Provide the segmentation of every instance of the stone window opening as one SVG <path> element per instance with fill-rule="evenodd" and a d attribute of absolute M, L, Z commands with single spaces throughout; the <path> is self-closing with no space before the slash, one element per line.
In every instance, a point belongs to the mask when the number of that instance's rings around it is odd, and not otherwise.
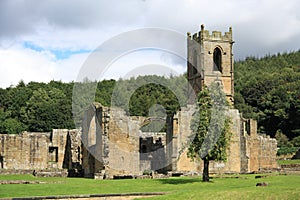
<path fill-rule="evenodd" d="M 147 149 L 146 145 L 142 145 L 141 149 L 141 153 L 147 153 Z"/>
<path fill-rule="evenodd" d="M 1 164 L 0 168 L 3 169 L 4 168 L 4 164 L 3 160 L 4 162 L 4 158 L 0 153 L 0 166 Z"/>
<path fill-rule="evenodd" d="M 195 50 L 193 54 L 193 60 L 192 71 L 192 75 L 196 75 L 197 73 L 197 51 Z"/>
<path fill-rule="evenodd" d="M 222 56 L 220 48 L 216 47 L 214 50 L 213 57 L 213 70 L 216 71 L 220 71 L 222 74 Z"/>
<path fill-rule="evenodd" d="M 78 145 L 77 152 L 77 158 L 79 162 L 80 160 L 80 156 L 81 150 L 80 152 L 80 147 Z"/>
<path fill-rule="evenodd" d="M 58 162 L 58 147 L 49 147 L 49 161 L 52 162 Z"/>

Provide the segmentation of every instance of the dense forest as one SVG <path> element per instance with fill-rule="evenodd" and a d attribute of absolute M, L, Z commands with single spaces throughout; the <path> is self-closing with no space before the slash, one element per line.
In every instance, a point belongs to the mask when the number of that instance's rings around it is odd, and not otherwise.
<path fill-rule="evenodd" d="M 46 132 L 56 128 L 63 128 L 70 129 L 75 128 L 72 112 L 72 95 L 75 82 L 63 83 L 59 81 L 52 81 L 48 83 L 43 83 L 31 82 L 26 85 L 23 81 L 20 81 L 17 86 L 4 89 L 0 89 L 0 133 L 19 133 L 25 130 L 35 132 Z M 133 78 L 127 80 L 105 80 L 98 82 L 86 81 L 89 83 L 77 83 L 76 85 L 88 91 L 90 89 L 89 85 L 97 85 L 95 93 L 95 99 L 90 101 L 100 102 L 103 106 L 116 106 L 124 109 L 128 115 L 137 116 L 148 116 L 150 108 L 157 104 L 165 108 L 165 114 L 172 114 L 179 110 L 181 106 L 185 106 L 187 101 L 187 82 L 184 76 L 166 78 L 159 76 L 153 75 Z M 78 101 L 79 106 L 83 102 Z M 81 98 L 88 98 L 83 95 Z M 80 108 L 81 111 L 86 108 Z"/>
<path fill-rule="evenodd" d="M 257 120 L 259 124 L 259 132 L 264 133 L 277 138 L 279 146 L 300 146 L 300 51 L 280 54 L 270 56 L 270 55 L 260 58 L 249 57 L 242 61 L 235 62 L 235 107 L 240 110 L 245 118 L 253 118 Z"/>
<path fill-rule="evenodd" d="M 280 146 L 300 146 L 300 51 L 295 52 L 273 55 L 269 55 L 262 58 L 248 57 L 244 60 L 235 62 L 235 107 L 240 110 L 245 118 L 253 118 L 259 121 L 259 133 L 264 133 L 277 138 Z M 26 84 L 21 80 L 16 86 L 12 86 L 5 89 L 0 89 L 0 133 L 19 133 L 26 130 L 29 131 L 41 132 L 50 131 L 54 128 L 64 128 L 71 129 L 76 127 L 72 116 L 72 93 L 75 82 L 67 83 L 63 83 L 59 81 L 53 81 L 46 83 L 31 82 Z M 96 83 L 95 100 L 105 106 L 118 106 L 122 108 L 130 115 L 137 115 L 148 116 L 149 108 L 156 104 L 162 105 L 165 109 L 166 114 L 173 114 L 181 107 L 187 105 L 187 81 L 184 75 L 166 78 L 154 75 L 134 78 L 127 80 L 104 80 Z"/>

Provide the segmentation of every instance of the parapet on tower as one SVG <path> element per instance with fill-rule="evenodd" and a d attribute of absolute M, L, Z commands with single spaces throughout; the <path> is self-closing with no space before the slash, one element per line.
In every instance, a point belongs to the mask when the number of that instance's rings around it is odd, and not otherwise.
<path fill-rule="evenodd" d="M 232 47 L 234 42 L 232 39 L 232 28 L 230 27 L 228 32 L 225 32 L 223 36 L 220 31 L 213 31 L 212 34 L 207 30 L 204 29 L 204 25 L 201 25 L 201 31 L 192 35 L 192 37 L 190 33 L 187 33 L 188 62 L 187 67 L 187 73 L 189 85 L 189 103 L 194 103 L 196 99 L 195 95 L 199 93 L 204 85 L 209 86 L 213 81 L 219 80 L 222 84 L 226 95 L 229 102 L 233 103 L 234 89 L 234 77 L 233 58 Z"/>

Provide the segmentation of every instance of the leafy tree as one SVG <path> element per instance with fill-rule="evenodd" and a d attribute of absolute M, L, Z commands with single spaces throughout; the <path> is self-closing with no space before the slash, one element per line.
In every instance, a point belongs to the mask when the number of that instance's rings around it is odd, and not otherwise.
<path fill-rule="evenodd" d="M 35 91 L 34 90 L 32 97 L 27 101 L 26 106 L 22 108 L 23 115 L 23 119 L 28 125 L 30 131 L 36 131 L 40 132 L 45 131 L 50 131 L 55 128 L 73 128 L 74 124 L 71 115 L 71 107 L 67 103 L 65 94 L 60 90 L 55 88 L 51 89 L 53 90 L 47 91 L 41 88 Z"/>
<path fill-rule="evenodd" d="M 11 115 L 9 113 L 5 112 L 3 108 L 0 108 L 0 133 L 6 133 L 6 129 L 4 125 L 4 121 Z"/>
<path fill-rule="evenodd" d="M 177 98 L 174 93 L 164 86 L 152 83 L 151 83 L 144 85 L 136 90 L 131 97 L 130 105 L 129 109 L 130 115 L 144 116 L 148 116 L 148 112 L 152 105 L 156 104 L 160 104 L 161 105 L 165 108 L 168 115 L 173 115 L 180 107 Z"/>
<path fill-rule="evenodd" d="M 290 146 L 288 137 L 284 134 L 283 134 L 281 130 L 277 130 L 276 134 L 275 135 L 275 139 L 276 137 L 278 147 Z"/>
<path fill-rule="evenodd" d="M 27 130 L 27 128 L 23 123 L 16 119 L 12 118 L 10 118 L 6 119 L 3 123 L 3 125 L 5 129 L 5 133 L 12 134 L 18 134 L 22 132 L 23 131 Z"/>
<path fill-rule="evenodd" d="M 10 112 L 10 117 L 18 119 L 20 118 L 20 111 L 21 107 L 25 106 L 27 101 L 30 97 L 32 94 L 32 93 L 31 89 L 28 88 L 23 81 L 20 81 L 18 85 L 15 87 L 10 87 L 6 89 L 5 93 L 2 97 L 2 105 L 4 109 L 5 107 L 5 111 Z"/>
<path fill-rule="evenodd" d="M 293 146 L 298 147 L 300 147 L 300 136 L 298 136 L 294 138 L 293 139 L 291 142 L 293 145 Z"/>
<path fill-rule="evenodd" d="M 191 129 L 193 133 L 191 143 L 188 149 L 188 155 L 192 160 L 196 158 L 200 158 L 204 161 L 203 176 L 203 181 L 209 181 L 209 160 L 226 161 L 227 159 L 227 152 L 231 136 L 230 127 L 231 122 L 230 118 L 225 115 L 226 109 L 228 105 L 225 95 L 221 87 L 218 83 L 212 83 L 209 89 L 206 87 L 199 93 L 198 98 L 198 110 L 193 116 L 191 123 Z"/>
<path fill-rule="evenodd" d="M 0 133 L 17 134 L 21 132 L 26 130 L 27 129 L 26 125 L 21 122 L 17 119 L 13 118 L 11 118 L 11 114 L 10 111 L 5 112 L 3 108 L 0 108 Z"/>
<path fill-rule="evenodd" d="M 95 97 L 96 102 L 100 102 L 102 105 L 106 106 L 110 106 L 111 104 L 111 95 L 115 86 L 116 82 L 116 81 L 112 79 L 110 80 L 104 80 L 100 82 L 98 82 Z"/>

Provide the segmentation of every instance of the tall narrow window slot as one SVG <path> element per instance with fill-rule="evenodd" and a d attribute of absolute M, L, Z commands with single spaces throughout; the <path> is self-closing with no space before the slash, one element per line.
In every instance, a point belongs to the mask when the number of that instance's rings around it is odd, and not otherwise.
<path fill-rule="evenodd" d="M 52 162 L 58 162 L 58 147 L 49 147 L 49 161 Z"/>
<path fill-rule="evenodd" d="M 214 63 L 213 70 L 216 71 L 220 71 L 222 74 L 222 60 L 221 51 L 218 47 L 214 49 L 213 58 L 213 65 Z"/>
<path fill-rule="evenodd" d="M 193 62 L 192 71 L 192 75 L 196 75 L 197 73 L 197 52 L 195 49 L 193 56 Z"/>

